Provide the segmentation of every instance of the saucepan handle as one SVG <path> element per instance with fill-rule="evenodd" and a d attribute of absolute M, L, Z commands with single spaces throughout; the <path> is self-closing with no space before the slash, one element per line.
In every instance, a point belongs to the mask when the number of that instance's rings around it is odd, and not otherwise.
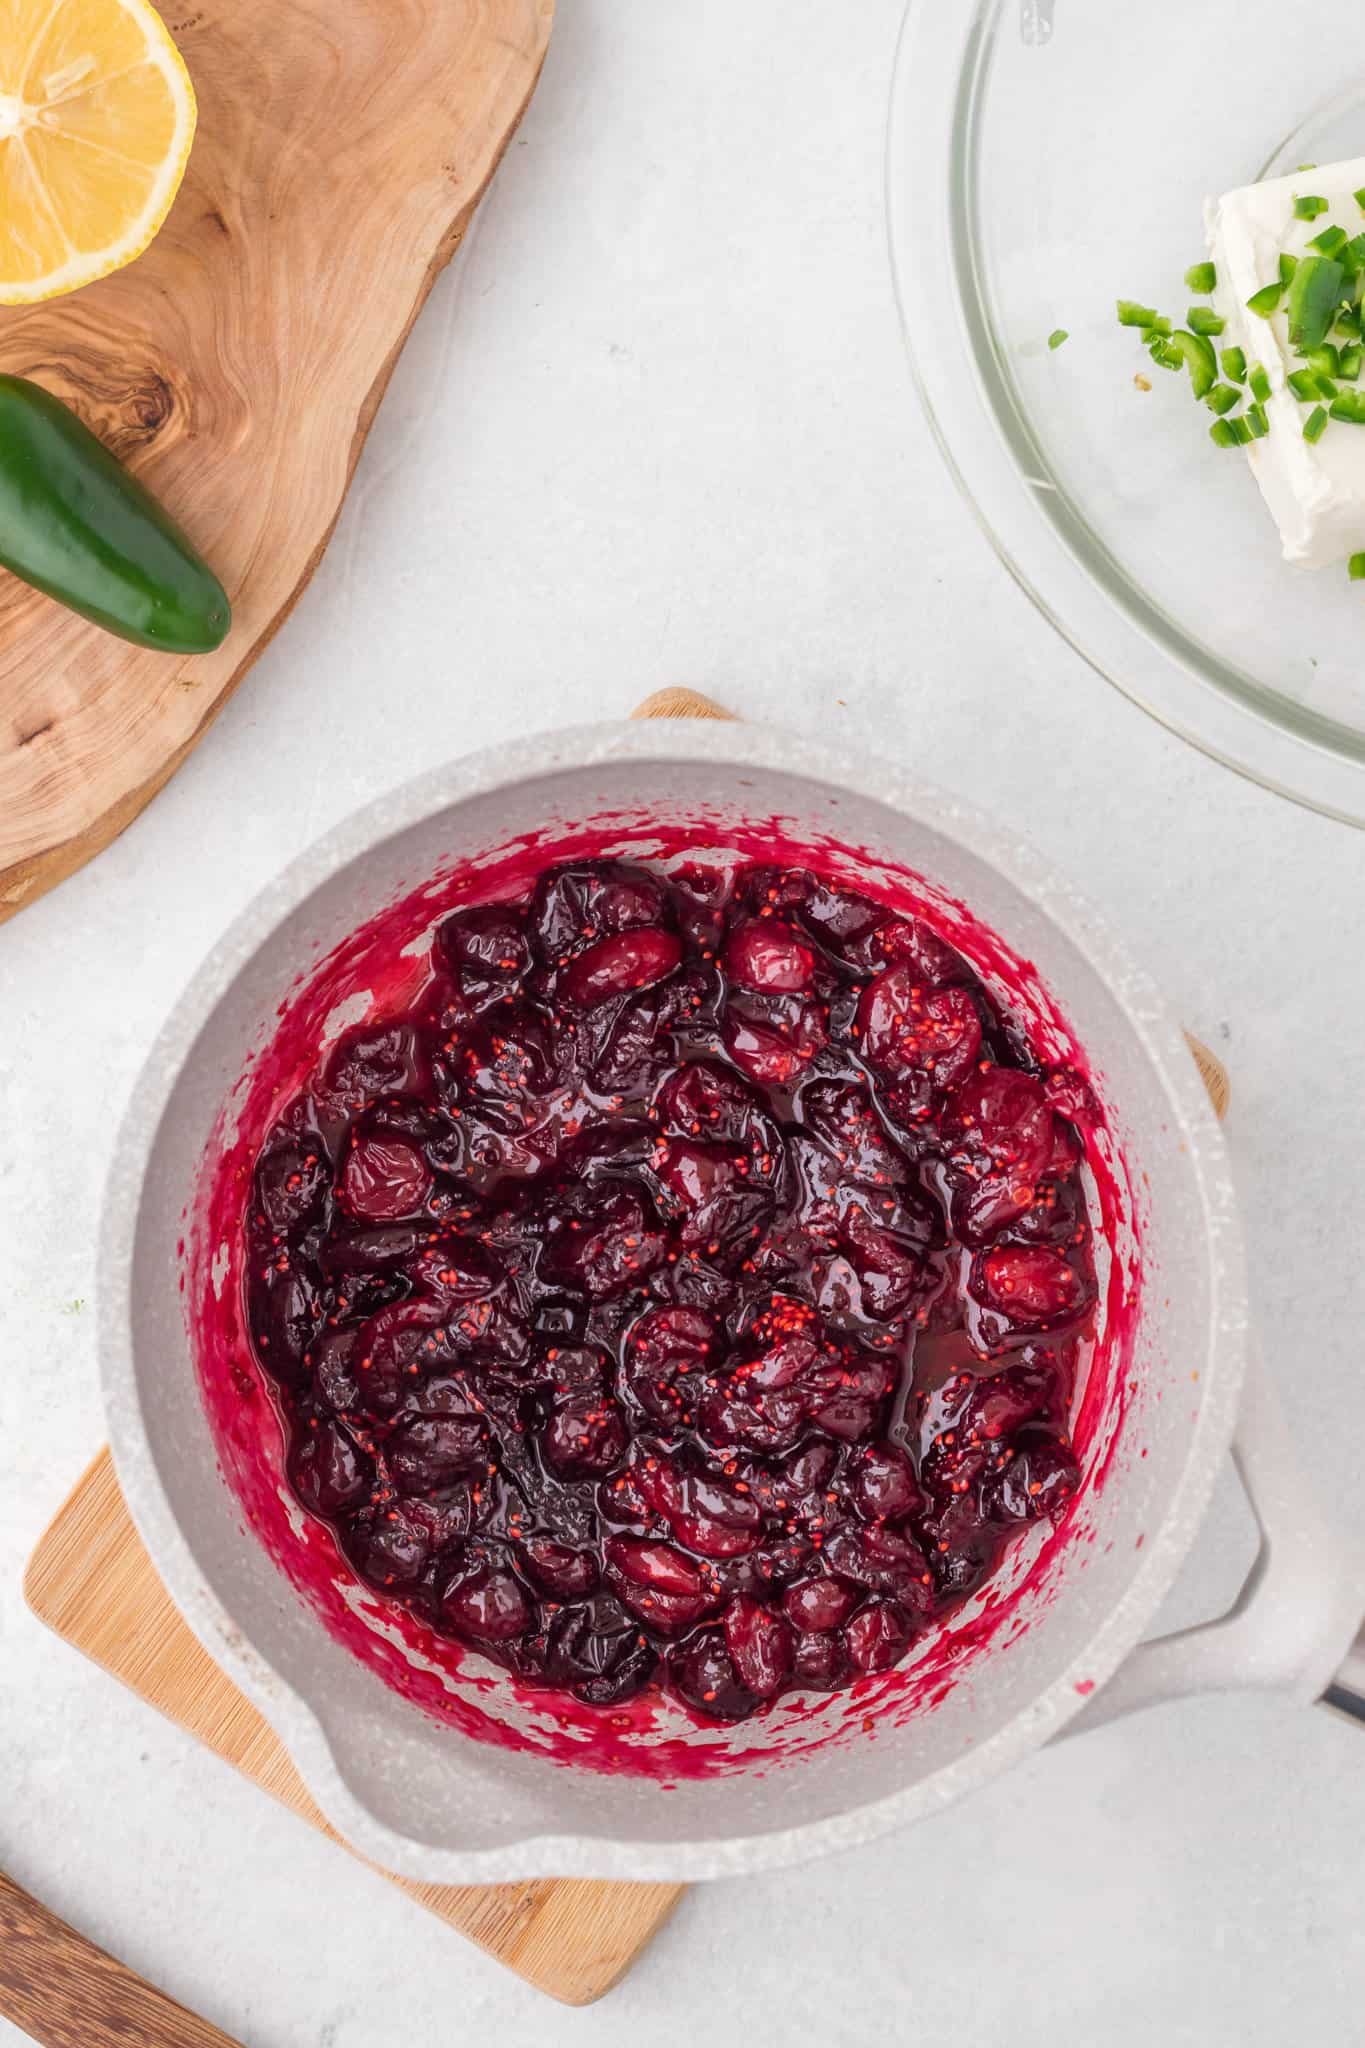
<path fill-rule="evenodd" d="M 1140 1645 L 1063 1733 L 1079 1732 L 1140 1708 L 1200 1692 L 1267 1687 L 1332 1707 L 1365 1726 L 1365 1646 L 1360 1589 L 1365 1580 L 1341 1537 L 1328 1526 L 1300 1463 L 1276 1392 L 1262 1361 L 1253 1350 L 1233 1447 L 1235 1465 L 1262 1535 L 1258 1554 L 1236 1601 L 1223 1617 Z"/>

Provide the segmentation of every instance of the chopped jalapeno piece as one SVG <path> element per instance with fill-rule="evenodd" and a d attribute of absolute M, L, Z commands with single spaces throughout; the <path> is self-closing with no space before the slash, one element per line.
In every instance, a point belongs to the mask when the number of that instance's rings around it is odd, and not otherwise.
<path fill-rule="evenodd" d="M 1213 387 L 1217 373 L 1216 358 L 1210 342 L 1205 338 L 1180 328 L 1173 333 L 1167 346 L 1183 360 L 1190 372 L 1193 394 L 1197 399 L 1205 396 Z"/>
<path fill-rule="evenodd" d="M 1262 287 L 1247 301 L 1247 308 L 1261 317 L 1268 318 L 1278 306 L 1285 289 L 1284 282 Z"/>
<path fill-rule="evenodd" d="M 1134 301 L 1120 299 L 1116 302 L 1118 320 L 1120 324 L 1145 328 L 1153 325 L 1157 320 L 1158 316 L 1155 309 L 1145 307 Z"/>
<path fill-rule="evenodd" d="M 1342 266 L 1328 257 L 1316 256 L 1302 259 L 1289 288 L 1287 310 L 1291 344 L 1307 352 L 1320 346 L 1334 320 L 1344 278 Z"/>

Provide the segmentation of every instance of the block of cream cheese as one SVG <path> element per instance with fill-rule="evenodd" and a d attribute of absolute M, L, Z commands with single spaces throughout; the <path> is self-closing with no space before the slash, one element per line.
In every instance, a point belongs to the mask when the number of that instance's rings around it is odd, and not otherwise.
<path fill-rule="evenodd" d="M 1259 487 L 1279 528 L 1286 561 L 1313 569 L 1340 563 L 1365 547 L 1365 426 L 1331 420 L 1316 444 L 1303 440 L 1303 423 L 1312 409 L 1287 389 L 1286 373 L 1302 366 L 1290 348 L 1284 305 L 1265 320 L 1247 309 L 1247 300 L 1261 287 L 1278 281 L 1280 253 L 1302 256 L 1312 238 L 1331 225 L 1340 225 L 1350 238 L 1365 230 L 1365 213 L 1354 194 L 1365 186 L 1365 156 L 1237 189 L 1206 204 L 1206 226 L 1217 277 L 1215 308 L 1228 324 L 1215 347 L 1241 346 L 1249 364 L 1263 363 L 1272 387 L 1266 410 L 1270 432 L 1246 448 Z M 1294 215 L 1297 195 L 1320 195 L 1329 209 L 1308 221 Z"/>

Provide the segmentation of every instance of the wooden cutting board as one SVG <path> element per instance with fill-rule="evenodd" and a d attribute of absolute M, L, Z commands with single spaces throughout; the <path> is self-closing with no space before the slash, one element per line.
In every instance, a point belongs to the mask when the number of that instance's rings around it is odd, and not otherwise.
<path fill-rule="evenodd" d="M 0 572 L 0 922 L 80 866 L 128 825 L 183 760 L 291 609 L 320 559 L 398 353 L 434 279 L 455 248 L 532 92 L 547 47 L 555 0 L 161 0 L 161 10 L 191 72 L 199 103 L 199 128 L 183 188 L 152 248 L 125 270 L 67 297 L 31 308 L 0 308 L 0 371 L 30 376 L 63 397 L 169 507 L 223 580 L 234 605 L 234 627 L 220 650 L 200 658 L 154 654 L 110 637 Z"/>

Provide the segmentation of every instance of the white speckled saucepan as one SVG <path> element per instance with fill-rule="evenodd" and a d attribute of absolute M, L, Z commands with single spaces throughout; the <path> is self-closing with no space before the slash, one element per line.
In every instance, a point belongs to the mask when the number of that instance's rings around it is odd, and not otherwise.
<path fill-rule="evenodd" d="M 519 741 L 431 771 L 356 815 L 291 864 L 216 944 L 158 1037 L 123 1124 L 106 1201 L 99 1289 L 103 1377 L 117 1470 L 139 1529 L 172 1596 L 205 1647 L 271 1721 L 330 1821 L 363 1853 L 396 1872 L 437 1882 L 496 1882 L 552 1874 L 688 1880 L 771 1867 L 857 1844 L 956 1800 L 1071 1724 L 1201 1688 L 1266 1684 L 1352 1708 L 1362 1660 L 1350 1648 L 1360 1618 L 1359 1571 L 1299 1475 L 1267 1382 L 1248 1362 L 1247 1298 L 1238 1220 L 1223 1139 L 1184 1041 L 1159 992 L 1092 911 L 1029 852 L 902 768 L 745 725 L 688 721 L 598 726 Z M 425 930 L 493 850 L 519 841 L 551 852 L 590 821 L 601 848 L 645 858 L 684 835 L 702 849 L 810 846 L 855 882 L 920 901 L 1027 1013 L 1035 1036 L 1056 1059 L 1081 1046 L 1107 1116 L 1103 1161 L 1106 1289 L 1081 1445 L 1085 1480 L 1062 1526 L 1019 1544 L 998 1576 L 899 1672 L 730 1729 L 701 1728 L 667 1704 L 613 1725 L 554 1696 L 525 1694 L 470 1651 L 430 1657 L 350 1575 L 321 1525 L 308 1525 L 284 1488 L 270 1405 L 256 1388 L 257 1445 L 247 1454 L 222 1423 L 223 1373 L 248 1363 L 203 1333 L 237 1288 L 239 1248 L 220 1205 L 229 1158 L 246 1158 L 269 1118 L 260 1083 L 284 1016 L 325 1017 L 321 1035 L 380 999 L 372 958 L 342 943 L 375 918 L 418 958 Z M 1241 1601 L 1221 1622 L 1137 1647 L 1190 1545 L 1228 1447 L 1234 1447 L 1266 1540 Z"/>

